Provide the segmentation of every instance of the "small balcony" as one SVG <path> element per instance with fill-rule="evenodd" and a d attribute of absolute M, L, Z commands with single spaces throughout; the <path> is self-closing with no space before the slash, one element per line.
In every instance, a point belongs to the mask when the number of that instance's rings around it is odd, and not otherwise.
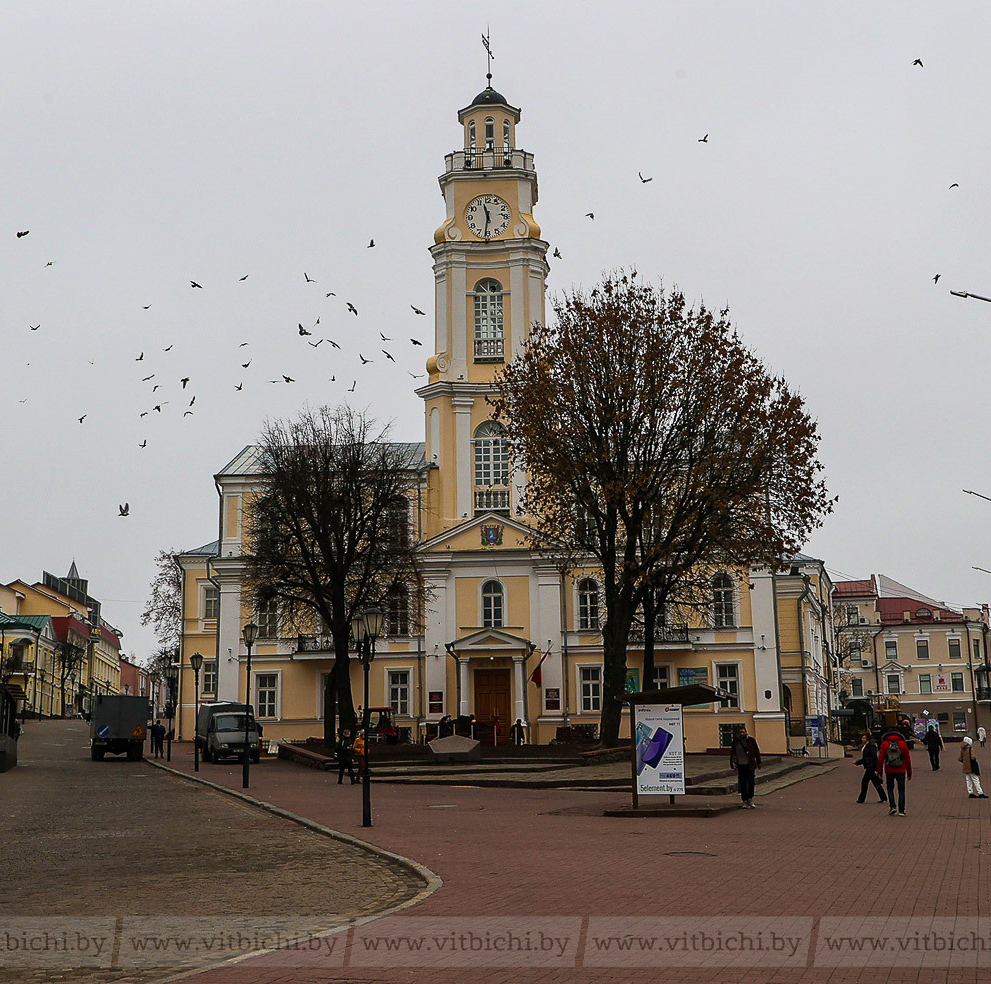
<path fill-rule="evenodd" d="M 508 488 L 487 487 L 474 490 L 474 509 L 476 515 L 486 513 L 496 513 L 508 516 L 510 512 L 510 492 Z"/>
<path fill-rule="evenodd" d="M 296 648 L 296 653 L 314 653 L 334 655 L 334 642 L 332 636 L 325 634 L 303 635 L 301 634 L 297 636 Z"/>
<path fill-rule="evenodd" d="M 480 171 L 513 169 L 533 172 L 534 167 L 532 154 L 519 149 L 492 146 L 485 148 L 474 147 L 466 150 L 456 151 L 445 156 L 445 172 Z"/>
<path fill-rule="evenodd" d="M 485 362 L 500 363 L 504 361 L 504 337 L 474 339 L 474 362 Z"/>
<path fill-rule="evenodd" d="M 687 624 L 671 626 L 667 625 L 655 624 L 654 629 L 654 645 L 670 644 L 687 645 L 689 641 L 689 629 Z M 629 643 L 638 644 L 643 644 L 645 640 L 645 631 L 642 625 L 635 624 L 631 627 L 628 639 Z"/>

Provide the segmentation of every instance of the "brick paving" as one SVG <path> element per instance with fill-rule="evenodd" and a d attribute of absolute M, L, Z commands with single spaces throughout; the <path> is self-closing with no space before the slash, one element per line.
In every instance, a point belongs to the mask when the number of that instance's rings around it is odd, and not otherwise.
<path fill-rule="evenodd" d="M 4 912 L 0 933 L 0 984 L 64 981 L 68 984 L 143 984 L 186 969 L 228 959 L 249 937 L 294 939 L 320 933 L 412 899 L 424 888 L 422 879 L 389 860 L 307 830 L 296 823 L 137 762 L 118 758 L 90 761 L 87 726 L 77 721 L 29 722 L 19 744 L 20 765 L 0 777 L 0 809 L 4 822 L 0 854 Z M 191 931 L 206 935 L 210 947 L 175 956 L 128 952 L 129 938 Z M 24 962 L 11 947 L 50 949 L 45 967 L 39 954 Z M 75 950 L 69 960 L 56 949 L 59 945 Z"/>
<path fill-rule="evenodd" d="M 251 795 L 424 863 L 444 880 L 443 888 L 406 913 L 351 928 L 333 957 L 275 954 L 195 975 L 194 984 L 331 984 L 337 982 L 416 984 L 451 979 L 490 984 L 621 984 L 648 981 L 736 984 L 743 979 L 761 984 L 941 982 L 959 984 L 991 980 L 991 888 L 988 883 L 990 800 L 969 800 L 955 758 L 950 754 L 943 770 L 934 774 L 923 761 L 908 789 L 908 818 L 889 817 L 883 806 L 855 803 L 861 772 L 847 760 L 807 781 L 763 792 L 758 788 L 758 808 L 707 819 L 609 819 L 601 811 L 629 802 L 618 793 L 373 784 L 374 827 L 360 828 L 360 787 L 338 787 L 334 776 L 273 759 L 252 770 Z M 743 956 L 694 951 L 689 955 L 601 951 L 612 937 L 641 939 L 657 931 L 660 918 L 669 942 L 708 930 L 709 939 L 745 932 L 770 946 L 772 935 L 796 939 L 797 957 L 771 953 Z M 888 945 L 918 948 L 871 957 L 825 950 L 837 936 L 870 931 L 869 917 L 910 917 L 937 922 L 912 924 Z M 918 949 L 927 940 L 919 926 L 948 934 L 953 928 L 947 918 L 987 936 L 988 951 L 979 959 L 961 952 L 952 959 L 971 964 L 941 967 L 947 956 Z M 469 947 L 505 932 L 536 945 L 540 934 L 568 941 L 559 959 L 532 950 L 506 957 Z M 434 941 L 431 953 L 369 951 L 376 936 L 398 946 L 404 938 Z M 237 768 L 208 765 L 200 775 L 233 789 L 241 784 Z M 188 771 L 190 751 L 181 747 L 172 764 Z M 454 931 L 460 950 L 437 949 Z"/>

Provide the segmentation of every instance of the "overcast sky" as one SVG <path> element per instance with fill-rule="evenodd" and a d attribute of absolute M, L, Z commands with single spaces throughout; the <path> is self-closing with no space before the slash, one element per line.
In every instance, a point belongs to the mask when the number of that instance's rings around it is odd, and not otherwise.
<path fill-rule="evenodd" d="M 991 598 L 991 546 L 991 503 L 961 493 L 963 487 L 991 494 L 987 413 L 991 303 L 951 297 L 950 288 L 991 296 L 991 7 L 986 3 L 550 3 L 110 2 L 8 1 L 0 7 L 2 141 L 0 145 L 0 397 L 4 480 L 0 489 L 0 579 L 39 580 L 43 569 L 64 575 L 73 559 L 131 654 L 144 658 L 154 650 L 153 633 L 138 624 L 159 549 L 199 546 L 217 537 L 216 471 L 256 438 L 265 419 L 290 416 L 305 404 L 350 402 L 393 424 L 397 440 L 423 440 L 423 404 L 413 391 L 432 348 L 433 280 L 428 246 L 445 213 L 436 178 L 462 137 L 456 114 L 486 84 L 481 32 L 491 25 L 494 86 L 523 111 L 516 142 L 535 155 L 541 197 L 534 215 L 562 259 L 553 261 L 548 291 L 595 283 L 604 271 L 623 265 L 716 307 L 727 303 L 745 341 L 802 393 L 821 430 L 826 480 L 840 505 L 806 547 L 841 578 L 879 571 L 958 607 Z"/>

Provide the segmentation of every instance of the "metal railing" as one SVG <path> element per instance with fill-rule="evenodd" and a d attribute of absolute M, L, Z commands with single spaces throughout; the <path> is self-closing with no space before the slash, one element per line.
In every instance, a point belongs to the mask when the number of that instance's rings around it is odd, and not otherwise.
<path fill-rule="evenodd" d="M 334 653 L 334 644 L 332 636 L 320 634 L 314 635 L 297 635 L 296 652 Z"/>
<path fill-rule="evenodd" d="M 475 361 L 487 361 L 500 362 L 504 361 L 504 337 L 490 338 L 476 337 L 474 340 L 474 353 Z"/>
<path fill-rule="evenodd" d="M 445 155 L 445 168 L 448 173 L 456 171 L 505 169 L 515 169 L 529 171 L 534 171 L 533 154 L 518 149 L 494 146 L 489 148 L 481 148 L 475 147 Z"/>
<path fill-rule="evenodd" d="M 654 644 L 674 643 L 679 644 L 689 643 L 689 629 L 687 624 L 671 626 L 657 624 L 654 628 Z M 645 639 L 645 631 L 643 625 L 633 625 L 630 630 L 628 641 L 635 643 L 643 643 Z"/>

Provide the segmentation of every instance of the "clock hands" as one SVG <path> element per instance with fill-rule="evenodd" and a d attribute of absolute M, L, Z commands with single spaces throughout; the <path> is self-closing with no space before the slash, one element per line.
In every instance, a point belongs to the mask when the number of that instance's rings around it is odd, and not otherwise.
<path fill-rule="evenodd" d="M 491 218 L 490 213 L 486 205 L 483 202 L 483 208 L 485 216 L 484 233 L 485 237 L 488 238 L 488 234 L 490 223 Z"/>

